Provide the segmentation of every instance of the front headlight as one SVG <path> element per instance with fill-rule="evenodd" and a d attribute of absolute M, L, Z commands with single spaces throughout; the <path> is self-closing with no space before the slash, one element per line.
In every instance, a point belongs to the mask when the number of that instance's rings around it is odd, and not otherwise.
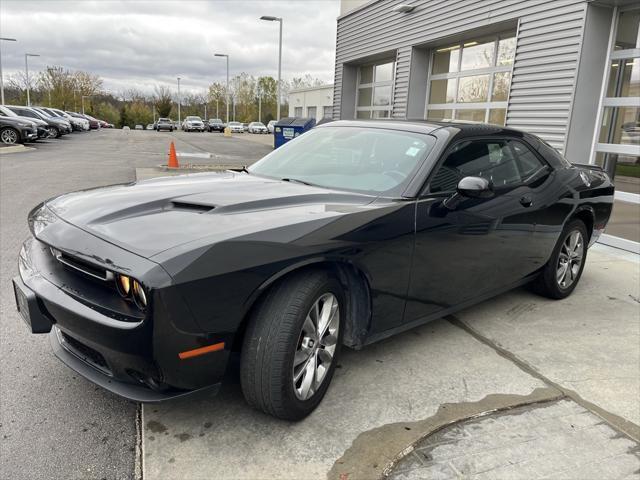
<path fill-rule="evenodd" d="M 24 128 L 28 127 L 32 127 L 32 124 L 24 122 L 19 122 L 17 125 L 20 127 Z"/>
<path fill-rule="evenodd" d="M 116 288 L 120 295 L 125 299 L 133 302 L 143 313 L 147 307 L 147 294 L 140 282 L 126 275 L 121 274 L 117 274 L 115 278 Z"/>
<path fill-rule="evenodd" d="M 120 295 L 126 298 L 130 295 L 131 291 L 131 278 L 125 275 L 118 274 L 116 278 L 116 286 Z"/>
<path fill-rule="evenodd" d="M 143 287 L 138 281 L 134 280 L 133 283 L 133 299 L 135 303 L 140 309 L 144 311 L 147 306 L 147 300 L 146 293 Z"/>

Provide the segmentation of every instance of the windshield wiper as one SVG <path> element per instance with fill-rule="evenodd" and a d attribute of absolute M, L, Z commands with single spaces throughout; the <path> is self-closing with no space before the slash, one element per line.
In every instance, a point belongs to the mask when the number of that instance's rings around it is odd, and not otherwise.
<path fill-rule="evenodd" d="M 314 186 L 313 184 L 299 179 L 291 178 L 282 178 L 281 181 L 289 182 L 293 183 L 297 183 L 309 186 Z"/>

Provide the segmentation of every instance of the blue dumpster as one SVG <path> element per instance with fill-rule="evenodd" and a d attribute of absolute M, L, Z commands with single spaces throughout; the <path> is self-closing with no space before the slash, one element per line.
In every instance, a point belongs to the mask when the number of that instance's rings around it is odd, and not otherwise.
<path fill-rule="evenodd" d="M 292 139 L 298 136 L 314 127 L 317 121 L 313 118 L 285 117 L 277 122 L 274 127 L 274 148 L 277 148 Z"/>

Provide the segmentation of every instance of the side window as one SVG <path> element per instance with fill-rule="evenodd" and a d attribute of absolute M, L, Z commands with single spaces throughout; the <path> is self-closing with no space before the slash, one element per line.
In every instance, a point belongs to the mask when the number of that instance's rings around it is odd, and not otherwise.
<path fill-rule="evenodd" d="M 525 181 L 534 174 L 546 166 L 529 148 L 520 142 L 516 141 L 508 141 L 513 149 L 519 171 L 523 181 Z"/>
<path fill-rule="evenodd" d="M 458 143 L 450 153 L 433 178 L 430 184 L 430 191 L 434 193 L 455 191 L 458 183 L 464 176 L 476 176 L 489 179 L 496 188 L 518 185 L 521 181 L 521 176 L 512 150 L 506 140 L 471 140 Z"/>

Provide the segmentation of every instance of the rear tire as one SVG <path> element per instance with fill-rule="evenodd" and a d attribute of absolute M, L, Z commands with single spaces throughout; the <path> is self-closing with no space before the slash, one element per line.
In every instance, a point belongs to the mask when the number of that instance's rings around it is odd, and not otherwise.
<path fill-rule="evenodd" d="M 346 311 L 342 287 L 336 279 L 321 271 L 309 271 L 294 275 L 275 284 L 253 311 L 244 338 L 241 358 L 240 375 L 243 394 L 250 405 L 278 418 L 289 420 L 299 420 L 310 414 L 319 404 L 326 392 L 331 381 L 339 354 L 343 330 L 342 317 Z"/>
<path fill-rule="evenodd" d="M 585 224 L 580 220 L 573 220 L 565 226 L 551 257 L 538 276 L 532 283 L 532 289 L 537 293 L 543 296 L 554 299 L 562 299 L 568 297 L 576 287 L 581 277 L 586 262 L 588 241 L 588 234 Z"/>

